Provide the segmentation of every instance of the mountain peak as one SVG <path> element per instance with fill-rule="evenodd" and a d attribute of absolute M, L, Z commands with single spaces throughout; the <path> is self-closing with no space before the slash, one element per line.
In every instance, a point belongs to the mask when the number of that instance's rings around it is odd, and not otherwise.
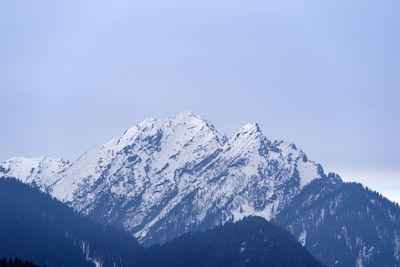
<path fill-rule="evenodd" d="M 161 121 L 184 121 L 188 122 L 192 121 L 199 122 L 203 122 L 207 121 L 205 120 L 199 115 L 195 113 L 188 111 L 189 112 L 185 112 L 169 116 L 166 117 L 148 118 L 142 121 L 139 125 L 145 125 L 150 124 Z"/>
<path fill-rule="evenodd" d="M 255 122 L 250 122 L 240 128 L 238 131 L 239 132 L 243 134 L 250 133 L 248 134 L 261 133 L 261 131 L 259 125 Z"/>
<path fill-rule="evenodd" d="M 164 135 L 175 135 L 184 134 L 185 136 L 192 135 L 208 135 L 214 137 L 219 140 L 225 140 L 225 137 L 217 131 L 209 121 L 203 119 L 197 114 L 190 112 L 186 112 L 166 117 L 152 118 L 146 119 L 125 131 L 124 134 L 116 139 L 119 149 L 131 144 L 139 137 L 159 135 L 162 131 Z"/>
<path fill-rule="evenodd" d="M 262 133 L 259 126 L 256 122 L 252 122 L 243 126 L 237 130 L 235 134 L 231 137 L 230 141 L 236 143 L 240 143 L 244 142 L 244 145 L 255 140 L 259 140 L 264 137 L 265 138 Z"/>
<path fill-rule="evenodd" d="M 193 118 L 203 120 L 199 114 L 189 111 L 181 113 L 180 113 L 176 115 L 174 115 L 174 117 L 178 117 Z"/>
<path fill-rule="evenodd" d="M 158 128 L 161 127 L 173 127 L 177 125 L 186 125 L 190 126 L 199 125 L 205 124 L 212 128 L 214 128 L 210 122 L 202 118 L 197 114 L 190 112 L 186 112 L 166 117 L 150 118 L 144 120 L 138 124 L 132 127 L 125 132 L 127 132 L 139 129 L 143 130 L 144 129 L 151 129 L 154 127 Z"/>
<path fill-rule="evenodd" d="M 232 218 L 236 220 L 248 215 L 258 215 L 270 219 L 281 210 L 288 201 L 300 191 L 303 186 L 314 179 L 321 178 L 316 164 L 303 159 L 300 154 L 284 146 L 278 147 L 269 141 L 262 133 L 258 124 L 254 122 L 244 125 L 229 140 L 217 131 L 211 123 L 191 111 L 171 116 L 147 119 L 126 131 L 120 136 L 111 140 L 105 144 L 96 146 L 85 153 L 71 164 L 64 166 L 53 164 L 48 168 L 42 164 L 39 168 L 31 164 L 22 170 L 18 165 L 13 166 L 15 176 L 24 182 L 40 184 L 40 188 L 49 191 L 55 197 L 68 203 L 78 211 L 111 223 L 118 223 L 137 237 L 143 242 L 153 242 L 159 239 L 166 240 L 186 231 L 184 227 L 170 233 L 164 232 L 164 225 L 172 223 L 176 211 L 183 210 L 188 217 L 182 218 L 182 225 L 189 225 L 207 223 L 210 210 L 219 210 L 223 213 L 212 215 L 212 222 L 222 223 Z"/>

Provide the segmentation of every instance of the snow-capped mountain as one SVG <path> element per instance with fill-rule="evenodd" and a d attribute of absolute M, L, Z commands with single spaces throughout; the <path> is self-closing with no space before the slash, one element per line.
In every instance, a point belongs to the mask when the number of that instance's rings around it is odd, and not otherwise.
<path fill-rule="evenodd" d="M 33 184 L 82 213 L 102 223 L 109 224 L 126 229 L 146 245 L 167 241 L 190 231 L 202 230 L 230 221 L 236 221 L 248 215 L 260 216 L 286 227 L 314 256 L 329 266 L 347 266 L 351 265 L 366 266 L 400 266 L 400 234 L 399 207 L 383 198 L 379 198 L 361 186 L 354 189 L 351 184 L 344 183 L 336 173 L 326 175 L 320 165 L 308 159 L 304 153 L 293 144 L 282 141 L 271 141 L 264 136 L 256 123 L 248 123 L 229 138 L 219 132 L 207 121 L 192 113 L 184 113 L 172 117 L 145 120 L 104 144 L 94 147 L 72 162 L 47 158 L 12 158 L 0 165 L 0 177 L 14 177 L 25 183 Z"/>
<path fill-rule="evenodd" d="M 229 220 L 237 220 L 249 215 L 258 215 L 270 220 L 297 195 L 304 186 L 314 179 L 327 179 L 320 165 L 308 160 L 305 154 L 293 144 L 281 141 L 270 141 L 261 132 L 257 123 L 249 123 L 238 130 L 232 137 L 228 138 L 216 130 L 211 123 L 192 113 L 184 113 L 166 118 L 148 119 L 129 129 L 122 135 L 111 140 L 105 144 L 96 146 L 71 163 L 63 160 L 55 160 L 44 157 L 35 159 L 21 158 L 13 158 L 1 164 L 0 175 L 15 177 L 26 183 L 34 183 L 40 188 L 49 192 L 56 198 L 69 204 L 80 212 L 103 222 L 121 226 L 133 233 L 140 241 L 148 244 L 173 238 L 189 230 L 222 223 Z"/>

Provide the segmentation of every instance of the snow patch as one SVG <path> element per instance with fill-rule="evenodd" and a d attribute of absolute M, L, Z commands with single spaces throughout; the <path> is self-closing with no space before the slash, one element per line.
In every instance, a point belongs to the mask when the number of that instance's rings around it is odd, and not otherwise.
<path fill-rule="evenodd" d="M 246 251 L 246 242 L 242 242 L 240 250 L 240 253 L 244 253 L 242 252 Z"/>
<path fill-rule="evenodd" d="M 304 228 L 300 235 L 298 239 L 299 243 L 300 242 L 303 247 L 307 244 L 306 243 L 307 232 Z"/>
<path fill-rule="evenodd" d="M 101 267 L 103 266 L 103 262 L 102 264 L 101 260 L 94 258 L 90 256 L 90 246 L 88 242 L 84 241 L 82 241 L 81 244 L 82 251 L 85 255 L 85 257 L 86 261 L 91 262 L 96 265 L 94 266 L 97 267 Z"/>
<path fill-rule="evenodd" d="M 319 173 L 318 175 L 318 170 L 315 165 L 311 162 L 304 162 L 300 161 L 297 166 L 299 172 L 300 180 L 300 188 L 302 188 L 306 185 L 308 184 L 315 179 L 321 178 L 320 177 Z"/>
<path fill-rule="evenodd" d="M 272 216 L 273 204 L 271 205 L 266 206 L 263 210 L 259 211 L 258 211 L 247 201 L 242 204 L 243 205 L 238 206 L 235 210 L 232 211 L 233 221 L 236 222 L 241 220 L 246 217 L 251 216 L 259 216 L 265 218 L 266 220 L 270 220 Z"/>

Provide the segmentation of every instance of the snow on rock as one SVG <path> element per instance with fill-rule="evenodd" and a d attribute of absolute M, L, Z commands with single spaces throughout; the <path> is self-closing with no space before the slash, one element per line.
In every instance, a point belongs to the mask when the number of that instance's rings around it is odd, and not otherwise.
<path fill-rule="evenodd" d="M 42 189 L 48 188 L 50 185 L 56 181 L 54 179 L 56 174 L 64 170 L 69 165 L 69 161 L 62 159 L 54 159 L 47 157 L 41 157 L 34 158 L 18 157 L 14 157 L 4 162 L 0 166 L 0 177 L 12 177 L 16 178 L 25 183 L 34 183 Z"/>
<path fill-rule="evenodd" d="M 165 118 L 147 119 L 104 144 L 96 146 L 71 163 L 65 161 L 46 158 L 29 159 L 23 158 L 14 158 L 1 164 L 0 176 L 13 176 L 28 184 L 34 182 L 57 198 L 67 203 L 79 211 L 100 221 L 124 227 L 143 242 L 153 243 L 167 240 L 190 230 L 240 219 L 249 215 L 257 215 L 271 220 L 307 184 L 316 179 L 326 178 L 320 165 L 308 160 L 305 154 L 294 145 L 283 141 L 270 141 L 264 136 L 256 123 L 250 123 L 240 128 L 230 139 L 218 132 L 211 123 L 192 113 L 188 112 Z"/>
<path fill-rule="evenodd" d="M 298 240 L 301 244 L 303 247 L 307 244 L 306 243 L 307 231 L 304 229 L 301 233 L 298 239 Z"/>

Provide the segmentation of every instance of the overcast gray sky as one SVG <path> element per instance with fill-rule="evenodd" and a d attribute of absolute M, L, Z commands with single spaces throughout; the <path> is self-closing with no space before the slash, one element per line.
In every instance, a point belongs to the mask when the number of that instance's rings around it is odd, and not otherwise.
<path fill-rule="evenodd" d="M 284 1 L 235 1 L 173 1 L 169 0 L 135 1 L 99 1 L 5 0 L 0 2 L 0 96 L 1 103 L 0 162 L 14 155 L 62 157 L 73 160 L 92 146 L 106 141 L 148 117 L 166 116 L 190 110 L 211 121 L 217 129 L 230 135 L 238 128 L 250 121 L 258 122 L 266 136 L 272 139 L 284 139 L 295 143 L 307 153 L 309 158 L 321 163 L 327 171 L 336 171 L 346 180 L 356 180 L 380 191 L 391 198 L 400 201 L 400 104 L 400 0 L 374 1 L 370 0 Z"/>

